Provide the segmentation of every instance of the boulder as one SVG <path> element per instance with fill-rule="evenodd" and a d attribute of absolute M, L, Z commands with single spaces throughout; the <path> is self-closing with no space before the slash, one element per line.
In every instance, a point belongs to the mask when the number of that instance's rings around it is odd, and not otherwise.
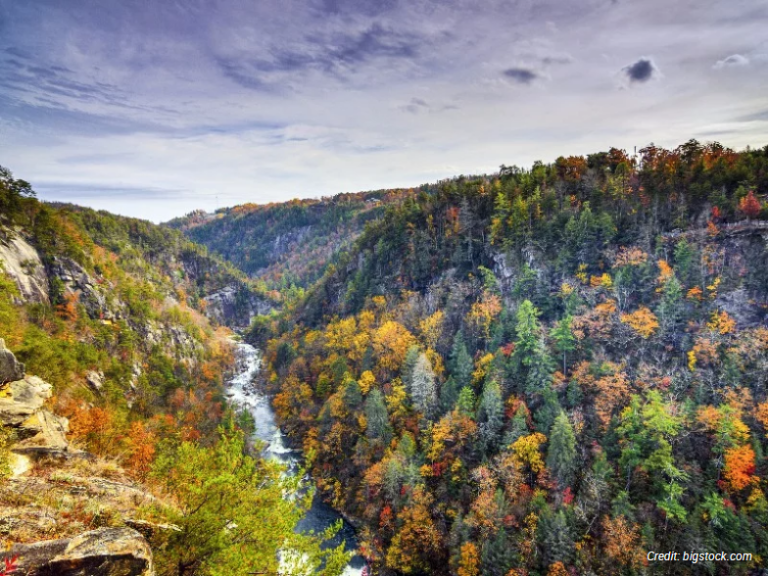
<path fill-rule="evenodd" d="M 89 371 L 86 375 L 86 381 L 89 386 L 94 392 L 99 393 L 103 387 L 104 383 L 104 373 L 100 371 L 99 372 L 93 371 Z"/>
<path fill-rule="evenodd" d="M 150 546 L 141 534 L 130 528 L 102 528 L 81 534 L 73 538 L 14 545 L 8 552 L 9 557 L 17 556 L 18 573 L 33 576 L 154 576 L 154 571 Z"/>
<path fill-rule="evenodd" d="M 14 452 L 30 452 L 51 451 L 66 450 L 68 446 L 66 435 L 68 431 L 68 419 L 55 415 L 44 409 L 36 412 L 21 424 L 17 430 L 18 437 L 26 438 L 15 444 L 12 448 Z"/>
<path fill-rule="evenodd" d="M 68 446 L 66 436 L 68 429 L 68 422 L 66 418 L 55 415 L 43 408 L 45 401 L 51 397 L 52 388 L 50 384 L 35 376 L 27 376 L 22 379 L 0 385 L 0 424 L 13 428 L 18 442 L 12 446 L 12 450 L 19 453 L 28 453 L 66 450 Z"/>
<path fill-rule="evenodd" d="M 6 426 L 18 427 L 25 421 L 42 408 L 45 401 L 52 396 L 52 385 L 35 376 L 27 376 L 22 379 L 0 385 L 0 423 Z"/>
<path fill-rule="evenodd" d="M 10 350 L 6 348 L 4 339 L 0 338 L 0 385 L 11 381 L 20 380 L 24 377 L 25 369 L 24 364 L 17 361 L 14 355 Z"/>

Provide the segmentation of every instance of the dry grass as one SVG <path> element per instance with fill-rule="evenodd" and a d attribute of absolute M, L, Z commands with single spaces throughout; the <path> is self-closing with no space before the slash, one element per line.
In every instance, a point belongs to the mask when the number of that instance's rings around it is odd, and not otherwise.
<path fill-rule="evenodd" d="M 32 469 L 20 476 L 0 484 L 0 546 L 73 536 L 84 531 L 107 526 L 122 526 L 126 518 L 143 518 L 151 510 L 154 521 L 164 520 L 156 513 L 164 506 L 143 486 L 135 483 L 115 461 L 102 458 L 77 457 L 68 459 L 42 458 L 36 461 Z"/>

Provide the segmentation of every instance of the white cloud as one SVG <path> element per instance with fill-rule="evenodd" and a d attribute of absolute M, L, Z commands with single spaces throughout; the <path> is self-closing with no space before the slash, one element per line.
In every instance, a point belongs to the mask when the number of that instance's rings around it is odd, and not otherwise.
<path fill-rule="evenodd" d="M 740 54 L 733 54 L 721 60 L 717 61 L 713 67 L 716 69 L 730 68 L 735 67 L 744 67 L 749 65 L 750 61 L 748 58 Z"/>

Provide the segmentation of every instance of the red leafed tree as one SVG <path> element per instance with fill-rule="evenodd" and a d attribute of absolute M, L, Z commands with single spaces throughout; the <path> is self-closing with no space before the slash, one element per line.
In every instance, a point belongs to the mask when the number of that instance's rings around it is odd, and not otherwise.
<path fill-rule="evenodd" d="M 749 220 L 757 218 L 761 210 L 761 203 L 756 197 L 753 191 L 750 191 L 739 203 L 739 210 L 746 215 Z"/>

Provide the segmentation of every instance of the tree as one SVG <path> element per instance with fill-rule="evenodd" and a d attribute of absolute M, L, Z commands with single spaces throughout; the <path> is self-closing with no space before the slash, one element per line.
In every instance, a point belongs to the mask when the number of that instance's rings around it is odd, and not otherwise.
<path fill-rule="evenodd" d="M 149 474 L 156 450 L 155 444 L 156 440 L 155 436 L 152 431 L 148 429 L 145 423 L 140 421 L 136 421 L 131 424 L 129 432 L 128 439 L 129 454 L 127 462 L 130 467 L 142 481 Z"/>
<path fill-rule="evenodd" d="M 374 439 L 381 440 L 384 444 L 388 444 L 391 437 L 391 429 L 388 417 L 387 407 L 383 396 L 380 390 L 374 389 L 367 397 L 365 403 L 365 413 L 367 425 L 366 431 L 369 438 Z"/>
<path fill-rule="evenodd" d="M 519 358 L 522 364 L 527 367 L 530 363 L 530 359 L 539 342 L 540 325 L 538 321 L 539 311 L 529 300 L 525 300 L 521 304 L 518 309 L 516 317 L 517 321 L 516 326 L 516 330 L 517 338 L 515 344 L 515 356 Z"/>
<path fill-rule="evenodd" d="M 526 359 L 528 362 L 529 367 L 526 379 L 526 391 L 531 394 L 540 394 L 550 387 L 555 369 L 555 363 L 549 354 L 543 338 L 539 338 L 532 352 Z"/>
<path fill-rule="evenodd" d="M 572 316 L 566 316 L 551 330 L 550 335 L 555 342 L 556 349 L 562 354 L 563 360 L 563 374 L 567 374 L 567 353 L 572 352 L 575 348 L 576 339 L 572 331 Z"/>
<path fill-rule="evenodd" d="M 606 567 L 611 574 L 622 574 L 623 570 L 618 570 L 615 564 L 631 569 L 637 569 L 642 566 L 646 555 L 642 549 L 641 542 L 641 537 L 637 526 L 631 523 L 622 515 L 612 519 L 606 515 L 603 520 L 602 525 L 605 543 L 604 550 L 606 557 Z"/>
<path fill-rule="evenodd" d="M 478 415 L 479 429 L 481 445 L 484 452 L 489 452 L 497 444 L 499 433 L 503 425 L 503 406 L 501 392 L 499 385 L 495 380 L 491 380 L 484 385 L 479 404 Z"/>
<path fill-rule="evenodd" d="M 474 391 L 468 386 L 466 386 L 460 390 L 459 396 L 456 402 L 456 408 L 460 414 L 473 418 L 475 417 L 475 409 L 476 399 Z"/>
<path fill-rule="evenodd" d="M 466 542 L 461 546 L 459 564 L 457 572 L 457 576 L 479 576 L 480 572 L 480 559 L 478 551 L 474 543 L 470 542 Z"/>
<path fill-rule="evenodd" d="M 362 391 L 358 382 L 350 378 L 346 381 L 344 391 L 344 400 L 348 407 L 355 410 L 363 401 Z"/>
<path fill-rule="evenodd" d="M 750 190 L 748 194 L 739 201 L 739 210 L 750 220 L 757 218 L 761 210 L 761 203 L 756 197 L 753 191 Z"/>
<path fill-rule="evenodd" d="M 547 576 L 569 576 L 569 573 L 565 567 L 562 562 L 558 561 L 552 564 L 551 564 L 547 572 Z"/>
<path fill-rule="evenodd" d="M 168 532 L 167 543 L 158 554 L 157 562 L 166 572 L 184 576 L 200 574 L 239 574 L 258 571 L 275 573 L 286 570 L 291 573 L 316 572 L 324 562 L 323 574 L 340 575 L 350 556 L 342 544 L 333 548 L 321 548 L 324 539 L 332 536 L 341 528 L 339 523 L 320 537 L 307 535 L 295 531 L 295 527 L 311 502 L 311 493 L 297 499 L 284 497 L 299 492 L 301 475 L 284 475 L 284 468 L 276 462 L 252 458 L 245 454 L 243 433 L 239 432 L 229 436 L 225 435 L 212 447 L 203 447 L 190 442 L 164 446 L 153 467 L 152 477 L 173 496 L 177 505 L 165 511 L 169 520 L 181 528 L 179 532 Z"/>
<path fill-rule="evenodd" d="M 432 417 L 437 401 L 436 378 L 430 362 L 425 353 L 421 353 L 418 357 L 412 371 L 410 379 L 410 393 L 415 407 L 428 417 Z"/>
<path fill-rule="evenodd" d="M 449 376 L 445 383 L 441 386 L 439 398 L 440 409 L 443 414 L 452 410 L 458 398 L 460 391 L 457 382 L 453 376 Z"/>
<path fill-rule="evenodd" d="M 659 326 L 656 316 L 646 307 L 641 307 L 631 313 L 626 313 L 621 315 L 621 321 L 627 324 L 644 339 L 647 339 L 655 333 Z"/>
<path fill-rule="evenodd" d="M 400 376 L 406 387 L 410 390 L 412 382 L 413 371 L 421 354 L 420 348 L 414 344 L 408 348 L 400 370 Z"/>
<path fill-rule="evenodd" d="M 419 323 L 419 328 L 427 348 L 437 349 L 438 343 L 443 333 L 444 314 L 441 310 L 437 310 L 434 314 L 426 318 Z"/>
<path fill-rule="evenodd" d="M 680 502 L 684 493 L 683 483 L 689 479 L 688 474 L 676 467 L 671 442 L 681 432 L 682 420 L 673 406 L 664 402 L 659 391 L 652 390 L 647 393 L 644 404 L 638 395 L 633 396 L 631 403 L 621 414 L 621 422 L 617 430 L 621 438 L 622 453 L 619 462 L 627 474 L 626 490 L 629 490 L 633 469 L 639 466 L 654 478 L 654 483 L 661 495 L 657 500 L 657 506 L 669 517 L 685 521 L 687 512 Z"/>
<path fill-rule="evenodd" d="M 577 467 L 576 438 L 571 424 L 566 414 L 562 411 L 555 420 L 550 433 L 547 460 L 547 466 L 558 481 L 561 489 L 572 485 Z"/>
<path fill-rule="evenodd" d="M 680 311 L 683 294 L 682 286 L 674 274 L 665 281 L 662 289 L 663 295 L 658 311 L 661 318 L 661 324 L 665 331 L 674 333 L 677 325 L 680 319 Z"/>
<path fill-rule="evenodd" d="M 358 381 L 359 386 L 361 391 L 364 395 L 369 393 L 372 387 L 374 387 L 376 383 L 373 373 L 369 370 L 362 373 Z"/>
<path fill-rule="evenodd" d="M 500 298 L 496 295 L 488 292 L 484 292 L 482 300 L 477 302 L 472 305 L 467 316 L 467 324 L 475 329 L 475 334 L 486 342 L 490 339 L 490 331 L 491 325 L 495 319 L 502 311 Z"/>
<path fill-rule="evenodd" d="M 18 214 L 21 208 L 23 199 L 28 198 L 34 198 L 36 194 L 29 183 L 23 180 L 18 179 L 14 179 L 12 173 L 6 168 L 0 166 L 0 217 L 8 218 L 11 223 L 15 222 Z"/>
<path fill-rule="evenodd" d="M 402 325 L 393 321 L 386 321 L 383 325 L 376 330 L 373 336 L 372 343 L 375 353 L 378 355 L 381 366 L 387 370 L 394 371 L 401 367 L 409 348 L 415 343 L 415 339 L 411 333 Z"/>
<path fill-rule="evenodd" d="M 468 352 L 462 332 L 458 331 L 454 339 L 450 357 L 450 371 L 455 380 L 458 390 L 470 385 L 472 381 L 473 363 L 472 359 Z"/>
<path fill-rule="evenodd" d="M 429 573 L 430 566 L 440 566 L 439 550 L 443 539 L 429 511 L 434 498 L 421 486 L 416 486 L 410 503 L 401 510 L 397 517 L 400 527 L 391 542 L 386 554 L 386 562 L 387 566 L 405 574 L 425 572 Z"/>
<path fill-rule="evenodd" d="M 540 447 L 546 440 L 546 436 L 536 431 L 535 433 L 520 437 L 510 447 L 515 458 L 521 466 L 527 466 L 531 474 L 537 474 L 544 469 L 544 461 L 541 456 Z M 530 482 L 532 485 L 532 477 L 529 476 Z"/>
<path fill-rule="evenodd" d="M 553 513 L 549 511 L 542 515 L 541 521 L 539 527 L 539 537 L 541 541 L 545 559 L 550 563 L 561 562 L 569 563 L 574 553 L 574 547 L 573 532 L 565 513 L 562 508 Z"/>
<path fill-rule="evenodd" d="M 759 477 L 754 475 L 756 470 L 755 461 L 755 452 L 750 446 L 746 445 L 738 447 L 730 448 L 725 453 L 725 464 L 723 472 L 724 478 L 731 489 L 738 492 L 749 486 L 759 482 Z"/>

